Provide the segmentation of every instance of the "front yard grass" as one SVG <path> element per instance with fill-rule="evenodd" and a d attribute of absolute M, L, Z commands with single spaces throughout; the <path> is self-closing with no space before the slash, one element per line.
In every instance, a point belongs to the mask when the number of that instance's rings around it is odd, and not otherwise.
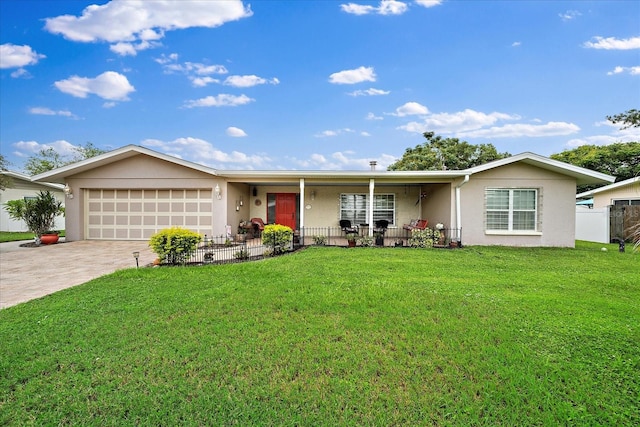
<path fill-rule="evenodd" d="M 35 236 L 34 233 L 28 232 L 16 232 L 0 231 L 0 243 L 16 241 L 29 240 L 33 240 Z M 65 235 L 64 229 L 58 232 L 60 237 L 64 237 Z"/>
<path fill-rule="evenodd" d="M 640 425 L 640 254 L 616 252 L 617 246 L 579 243 L 576 249 L 471 247 L 460 250 L 415 250 L 404 248 L 309 248 L 291 255 L 251 263 L 196 267 L 127 269 L 49 296 L 0 311 L 0 425 L 578 425 Z"/>

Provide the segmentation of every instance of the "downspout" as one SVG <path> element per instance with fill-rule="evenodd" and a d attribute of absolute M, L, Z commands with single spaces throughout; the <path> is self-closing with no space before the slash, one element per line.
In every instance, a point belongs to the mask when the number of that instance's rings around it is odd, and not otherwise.
<path fill-rule="evenodd" d="M 368 234 L 370 237 L 373 236 L 374 225 L 373 220 L 373 206 L 375 181 L 372 177 L 369 184 L 369 194 L 368 219 L 367 221 L 369 225 Z"/>
<path fill-rule="evenodd" d="M 457 185 L 455 190 L 456 206 L 456 223 L 457 231 L 456 231 L 458 242 L 460 239 L 460 232 L 462 227 L 461 212 L 461 187 L 467 183 L 470 179 L 470 174 L 466 174 L 462 182 Z"/>
<path fill-rule="evenodd" d="M 304 229 L 305 197 L 305 182 L 304 178 L 300 178 L 300 195 L 299 199 L 300 207 L 299 205 L 300 215 L 299 221 L 300 223 L 300 229 Z"/>

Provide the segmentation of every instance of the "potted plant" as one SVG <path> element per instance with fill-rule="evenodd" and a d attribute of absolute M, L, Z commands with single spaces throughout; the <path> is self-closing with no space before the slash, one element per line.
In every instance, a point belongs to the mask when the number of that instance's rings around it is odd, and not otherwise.
<path fill-rule="evenodd" d="M 348 242 L 348 246 L 350 247 L 354 247 L 356 246 L 356 242 L 357 234 L 353 233 L 348 233 L 350 234 L 346 234 L 346 238 Z"/>
<path fill-rule="evenodd" d="M 9 217 L 15 220 L 23 220 L 26 224 L 29 231 L 35 234 L 35 240 L 36 244 L 49 244 L 56 243 L 59 237 L 56 232 L 50 231 L 54 228 L 56 216 L 64 214 L 64 208 L 61 201 L 58 201 L 50 191 L 40 191 L 35 199 L 22 200 L 24 199 L 8 201 L 5 206 Z"/>
<path fill-rule="evenodd" d="M 445 243 L 445 235 L 443 231 L 445 227 L 444 228 L 444 224 L 440 223 L 437 223 L 435 227 L 437 231 L 434 233 L 434 237 L 438 237 L 438 245 L 443 246 Z M 437 233 L 437 236 L 435 236 L 435 233 Z"/>

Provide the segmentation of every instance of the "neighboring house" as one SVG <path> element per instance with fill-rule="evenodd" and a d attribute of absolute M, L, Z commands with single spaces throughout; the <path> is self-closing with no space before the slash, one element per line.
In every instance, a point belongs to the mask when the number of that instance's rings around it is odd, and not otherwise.
<path fill-rule="evenodd" d="M 0 171 L 1 174 L 10 178 L 11 182 L 9 187 L 0 192 L 0 231 L 28 231 L 27 227 L 24 221 L 17 221 L 10 218 L 5 208 L 6 202 L 12 200 L 35 198 L 39 191 L 51 191 L 57 199 L 64 203 L 65 199 L 63 189 L 64 185 L 41 182 L 33 182 L 29 176 L 17 172 L 9 171 Z M 64 217 L 60 216 L 56 218 L 55 227 L 56 230 L 63 230 L 65 226 Z"/>
<path fill-rule="evenodd" d="M 454 234 L 449 237 L 470 245 L 552 246 L 573 247 L 575 236 L 575 190 L 577 184 L 610 183 L 613 177 L 530 153 L 521 154 L 462 171 L 379 171 L 374 169 L 367 171 L 241 171 L 217 170 L 137 146 L 131 145 L 35 176 L 34 180 L 66 184 L 70 193 L 66 203 L 66 240 L 146 240 L 157 231 L 172 226 L 184 227 L 202 234 L 217 236 L 235 232 L 240 221 L 260 217 L 267 223 L 277 223 L 289 226 L 305 236 L 337 226 L 340 219 L 349 219 L 358 224 L 371 224 L 380 219 L 388 219 L 390 231 L 401 232 L 403 225 L 417 218 L 428 219 L 431 227 L 440 222 Z M 363 227 L 360 232 L 372 234 L 372 229 Z"/>
<path fill-rule="evenodd" d="M 640 222 L 640 176 L 591 190 L 576 195 L 577 204 L 576 213 L 576 239 L 605 243 L 614 242 L 621 238 L 628 240 L 630 236 L 629 227 Z M 580 204 L 592 200 L 586 207 Z"/>

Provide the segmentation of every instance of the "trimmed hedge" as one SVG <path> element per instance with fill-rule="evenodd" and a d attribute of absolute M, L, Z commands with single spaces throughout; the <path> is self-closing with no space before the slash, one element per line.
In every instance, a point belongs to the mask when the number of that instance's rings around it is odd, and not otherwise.
<path fill-rule="evenodd" d="M 149 245 L 158 256 L 161 262 L 174 265 L 179 264 L 185 264 L 190 257 L 194 254 L 197 248 L 197 244 L 201 241 L 201 236 L 197 233 L 178 227 L 173 227 L 168 229 L 164 229 L 155 234 L 151 237 Z"/>

